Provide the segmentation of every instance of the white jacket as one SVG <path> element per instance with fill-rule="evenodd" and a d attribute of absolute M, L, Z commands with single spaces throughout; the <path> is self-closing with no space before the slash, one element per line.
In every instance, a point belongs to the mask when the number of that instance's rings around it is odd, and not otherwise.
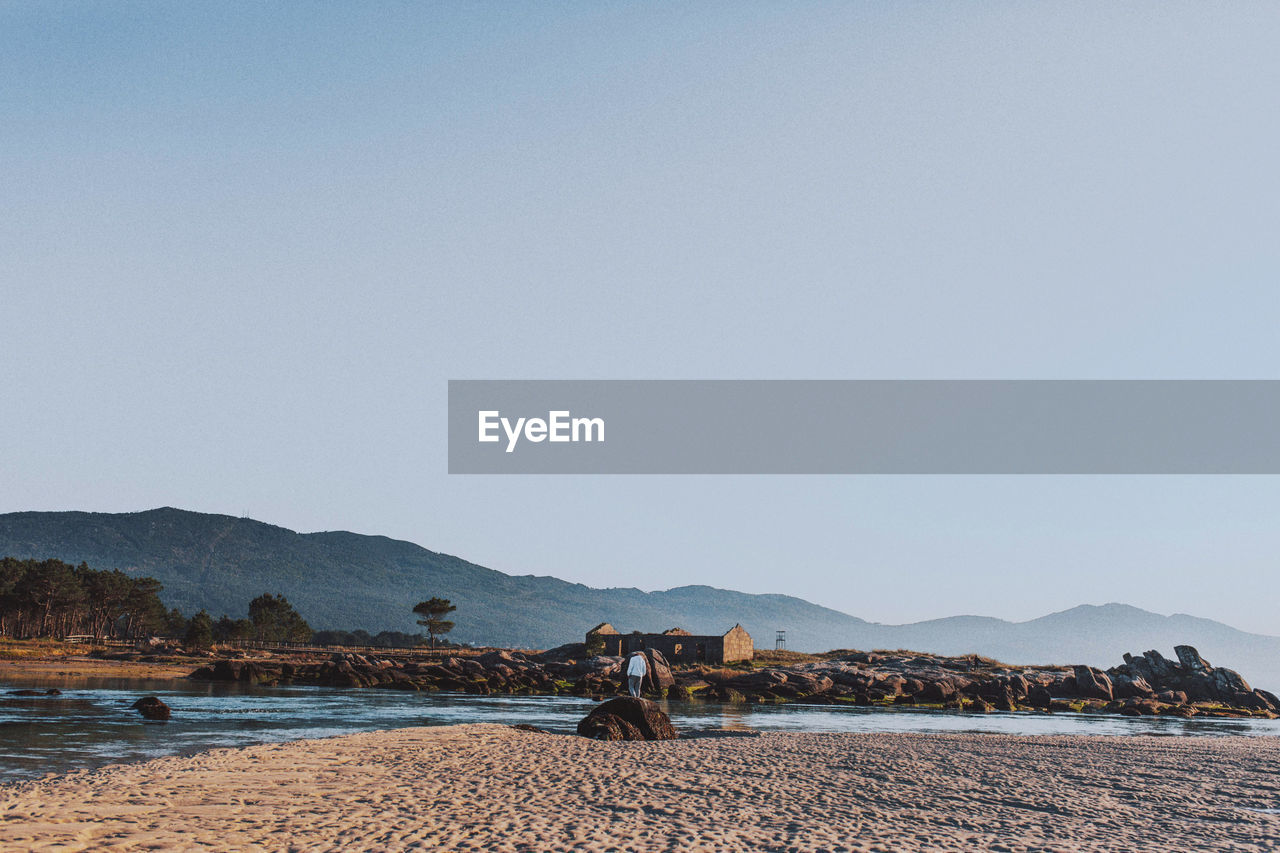
<path fill-rule="evenodd" d="M 630 658 L 627 670 L 627 675 L 643 677 L 647 672 L 647 664 L 644 655 L 635 655 Z"/>

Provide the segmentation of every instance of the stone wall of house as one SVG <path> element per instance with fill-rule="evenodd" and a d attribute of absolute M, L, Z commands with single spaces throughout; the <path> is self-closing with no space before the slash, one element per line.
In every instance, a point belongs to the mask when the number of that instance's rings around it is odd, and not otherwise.
<path fill-rule="evenodd" d="M 754 656 L 754 647 L 752 637 L 739 625 L 737 625 L 723 637 L 723 661 L 727 663 L 742 660 L 752 660 Z"/>
<path fill-rule="evenodd" d="M 589 653 L 593 654 L 614 655 L 623 655 L 621 638 L 616 629 L 608 623 L 603 623 L 586 633 L 585 642 Z"/>
<path fill-rule="evenodd" d="M 627 656 L 636 651 L 656 648 L 670 663 L 687 665 L 700 663 L 715 664 L 752 659 L 754 650 L 750 635 L 738 625 L 723 637 L 680 634 L 611 634 L 607 632 L 594 632 L 588 635 L 588 642 L 604 642 L 603 654 Z"/>

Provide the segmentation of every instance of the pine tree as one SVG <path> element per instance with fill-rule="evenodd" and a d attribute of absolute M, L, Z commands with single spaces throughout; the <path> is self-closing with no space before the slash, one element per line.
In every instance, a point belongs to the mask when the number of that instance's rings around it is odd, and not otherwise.
<path fill-rule="evenodd" d="M 449 600 L 436 597 L 419 603 L 413 608 L 413 613 L 427 618 L 417 620 L 417 624 L 424 626 L 427 630 L 433 651 L 436 638 L 450 632 L 454 627 L 454 622 L 441 618 L 457 609 Z"/>

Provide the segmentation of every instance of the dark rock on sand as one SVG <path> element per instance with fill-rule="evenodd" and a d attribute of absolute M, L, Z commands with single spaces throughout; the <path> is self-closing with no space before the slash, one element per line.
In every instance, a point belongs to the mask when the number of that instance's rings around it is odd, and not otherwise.
<path fill-rule="evenodd" d="M 578 735 L 601 740 L 665 740 L 674 739 L 678 736 L 667 715 L 654 703 L 648 700 L 629 697 L 620 697 L 607 701 L 593 709 L 577 726 Z"/>
<path fill-rule="evenodd" d="M 171 708 L 157 697 L 149 696 L 136 701 L 131 707 L 139 712 L 146 719 L 163 721 L 171 719 Z"/>

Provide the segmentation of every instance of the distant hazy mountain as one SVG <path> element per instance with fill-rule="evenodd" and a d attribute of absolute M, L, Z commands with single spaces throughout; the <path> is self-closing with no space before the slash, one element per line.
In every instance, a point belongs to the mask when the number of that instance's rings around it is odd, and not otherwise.
<path fill-rule="evenodd" d="M 418 631 L 409 608 L 434 594 L 457 603 L 455 640 L 543 648 L 580 639 L 585 630 L 604 620 L 623 630 L 662 630 L 676 625 L 696 633 L 719 633 L 740 622 L 762 647 L 772 647 L 775 629 L 786 628 L 789 649 L 815 651 L 836 648 L 905 648 L 949 654 L 978 653 L 1013 662 L 1117 664 L 1123 652 L 1157 648 L 1170 655 L 1176 643 L 1194 644 L 1211 663 L 1233 667 L 1261 687 L 1280 687 L 1280 638 L 1246 633 L 1217 622 L 1180 614 L 1166 617 L 1124 605 L 1079 606 L 1020 624 L 978 616 L 959 616 L 904 625 L 876 624 L 787 595 L 755 595 L 695 585 L 649 593 L 631 588 L 597 589 L 549 577 L 511 576 L 403 541 L 344 532 L 301 534 L 253 520 L 167 508 L 135 513 L 31 512 L 0 514 L 0 556 L 54 558 L 155 576 L 164 584 L 164 601 L 189 613 L 204 608 L 214 615 L 244 616 L 249 600 L 263 592 L 283 592 L 314 628 Z"/>

